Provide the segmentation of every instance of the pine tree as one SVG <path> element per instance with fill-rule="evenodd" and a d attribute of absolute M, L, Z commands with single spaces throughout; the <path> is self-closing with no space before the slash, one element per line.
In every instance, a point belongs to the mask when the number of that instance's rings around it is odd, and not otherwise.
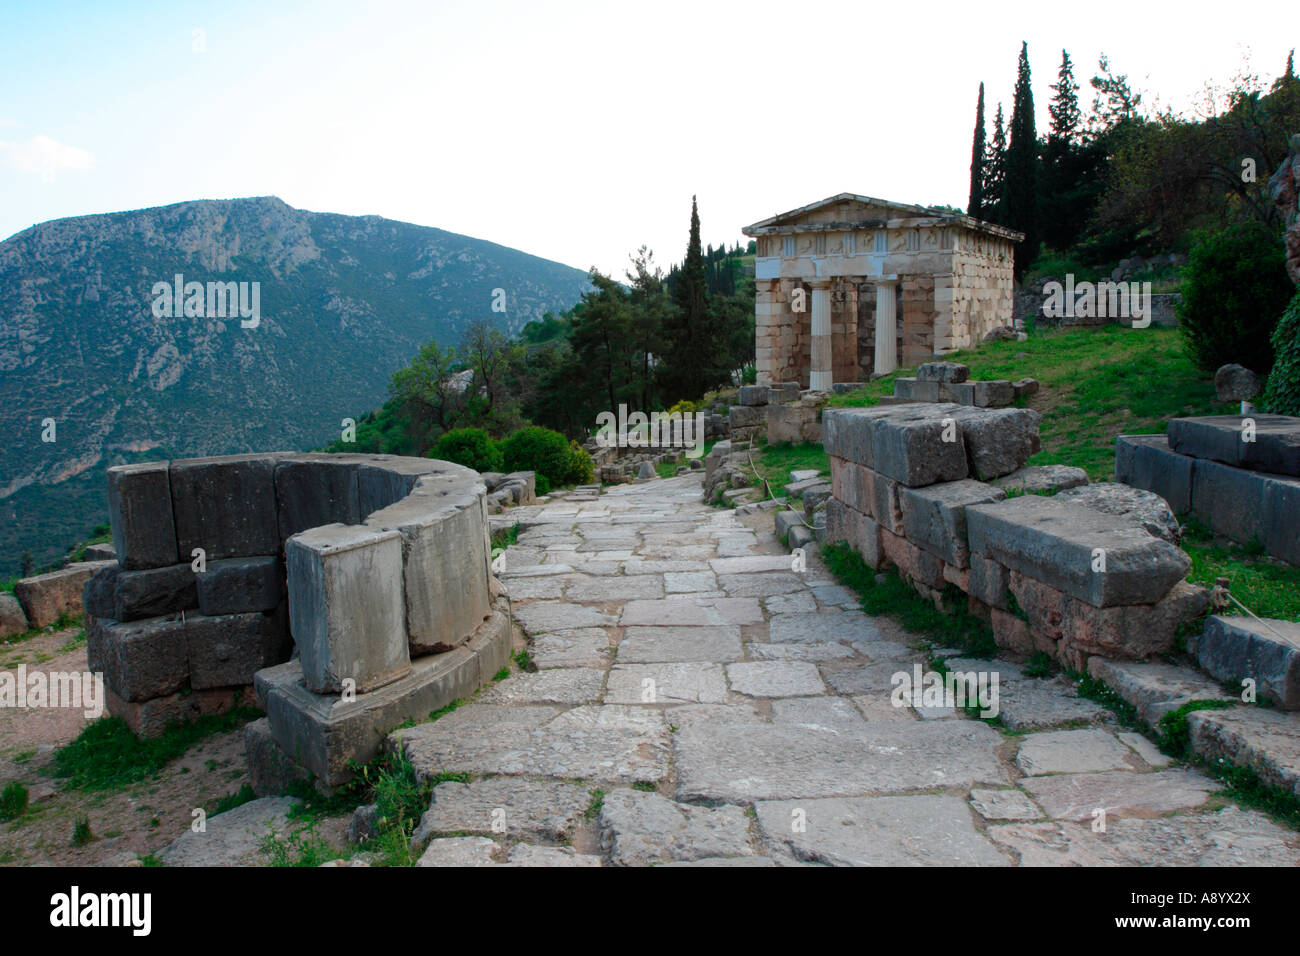
<path fill-rule="evenodd" d="M 1041 174 L 1039 178 L 1039 221 L 1043 239 L 1053 250 L 1064 251 L 1074 244 L 1083 230 L 1093 197 L 1082 168 L 1081 115 L 1077 93 L 1079 88 L 1073 77 L 1073 67 L 1067 51 L 1063 50 L 1057 83 L 1050 86 L 1055 95 L 1049 107 L 1052 123 L 1043 151 Z"/>
<path fill-rule="evenodd" d="M 714 317 L 708 290 L 708 276 L 700 242 L 700 224 L 696 200 L 693 195 L 688 247 L 685 260 L 674 278 L 672 292 L 676 310 L 670 322 L 666 323 L 667 350 L 661 370 L 661 379 L 666 400 L 675 401 L 683 398 L 696 399 L 710 388 L 720 384 L 725 376 L 720 357 L 722 345 L 714 327 Z"/>
<path fill-rule="evenodd" d="M 1062 49 L 1062 61 L 1058 74 L 1058 82 L 1050 87 L 1055 94 L 1049 109 L 1052 121 L 1049 137 L 1049 144 L 1053 139 L 1068 145 L 1077 143 L 1081 114 L 1078 97 L 1079 88 L 1074 79 L 1072 64 L 1067 51 Z"/>
<path fill-rule="evenodd" d="M 1027 45 L 1022 41 L 1007 148 L 1003 189 L 1004 225 L 1024 233 L 1025 237 L 1015 252 L 1015 274 L 1017 279 L 1023 275 L 1026 267 L 1036 257 L 1038 250 L 1037 174 L 1038 152 Z"/>
<path fill-rule="evenodd" d="M 994 131 L 991 147 L 986 163 L 986 170 L 983 184 L 984 192 L 983 202 L 984 220 L 1000 224 L 1004 223 L 1003 189 L 1005 184 L 1007 143 L 1002 104 L 999 102 L 995 118 Z"/>
<path fill-rule="evenodd" d="M 984 103 L 984 84 L 980 82 L 975 127 L 973 137 L 972 154 L 970 170 L 970 185 L 967 214 L 976 218 L 984 218 L 984 181 L 986 173 Z"/>

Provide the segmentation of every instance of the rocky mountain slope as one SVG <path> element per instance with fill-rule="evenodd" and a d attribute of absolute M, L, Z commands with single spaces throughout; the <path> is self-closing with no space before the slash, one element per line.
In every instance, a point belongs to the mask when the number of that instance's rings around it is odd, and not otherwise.
<path fill-rule="evenodd" d="M 486 241 L 377 217 L 354 217 L 295 210 L 274 196 L 203 202 L 41 223 L 0 243 L 0 426 L 9 439 L 0 463 L 0 574 L 14 573 L 22 551 L 31 551 L 38 565 L 51 559 L 104 514 L 102 472 L 109 464 L 137 458 L 315 447 L 339 436 L 341 419 L 382 403 L 390 375 L 430 339 L 452 344 L 476 318 L 492 319 L 508 332 L 575 303 L 588 282 L 583 272 Z M 195 315 L 159 303 L 158 283 L 173 284 L 178 273 L 186 283 L 257 283 L 258 322 L 246 321 L 203 300 Z"/>

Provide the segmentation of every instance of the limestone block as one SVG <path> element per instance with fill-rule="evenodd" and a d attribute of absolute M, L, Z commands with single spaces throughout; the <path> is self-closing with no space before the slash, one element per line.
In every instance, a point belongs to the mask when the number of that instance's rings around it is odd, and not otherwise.
<path fill-rule="evenodd" d="M 1209 460 L 1196 460 L 1192 475 L 1191 509 L 1212 531 L 1244 544 L 1263 543 L 1264 529 L 1263 523 L 1265 478 L 1258 473 Z"/>
<path fill-rule="evenodd" d="M 1031 576 L 1096 607 L 1130 604 L 1154 604 L 1185 576 L 1191 560 L 1175 546 L 1154 537 L 1130 521 L 1052 498 L 1026 495 L 995 503 L 969 506 L 966 512 L 970 549 L 1009 568 Z"/>
<path fill-rule="evenodd" d="M 221 559 L 207 563 L 206 570 L 195 575 L 198 607 L 202 614 L 212 616 L 272 610 L 282 603 L 284 596 L 284 578 L 280 560 L 277 556 Z"/>
<path fill-rule="evenodd" d="M 489 612 L 488 574 L 490 561 L 478 486 L 462 479 L 433 492 L 420 485 L 406 498 L 369 516 L 366 527 L 400 532 L 404 603 L 404 629 L 412 656 L 445 651 L 462 644 Z"/>
<path fill-rule="evenodd" d="M 402 537 L 397 531 L 331 524 L 296 534 L 285 542 L 291 628 L 299 650 L 307 688 L 318 694 L 338 694 L 344 689 L 343 681 L 350 678 L 358 695 L 404 676 L 411 668 L 406 637 L 403 591 Z"/>
<path fill-rule="evenodd" d="M 331 523 L 358 524 L 361 520 L 359 497 L 359 462 L 331 460 L 329 455 L 304 455 L 279 461 L 275 466 L 274 479 L 280 539 L 285 539 L 301 531 Z"/>
<path fill-rule="evenodd" d="M 1015 399 L 1015 391 L 1011 382 L 1004 380 L 974 381 L 974 405 L 979 407 L 1000 408 L 1011 405 Z"/>
<path fill-rule="evenodd" d="M 1053 465 L 1044 466 L 1026 466 L 1000 477 L 991 479 L 989 483 L 1008 491 L 1015 490 L 1028 494 L 1036 494 L 1044 492 L 1054 494 L 1060 490 L 1088 485 L 1088 474 L 1081 468 L 1071 466 Z"/>
<path fill-rule="evenodd" d="M 1059 500 L 1073 502 L 1098 511 L 1131 519 L 1153 535 L 1176 545 L 1181 536 L 1181 528 L 1165 500 L 1154 493 L 1124 484 L 1111 482 L 1101 482 L 1063 490 L 1057 496 Z"/>
<path fill-rule="evenodd" d="M 101 618 L 113 619 L 116 612 L 115 597 L 117 578 L 122 569 L 114 562 L 99 569 L 84 583 L 82 593 L 82 606 L 86 615 Z"/>
<path fill-rule="evenodd" d="M 1099 608 L 1075 599 L 1067 599 L 1061 628 L 1062 634 L 1058 656 L 1064 663 L 1077 669 L 1092 655 L 1125 659 L 1143 659 L 1172 650 L 1178 627 L 1199 619 L 1208 606 L 1208 590 L 1181 580 L 1162 598 L 1153 604 L 1123 605 Z M 1015 577 L 1011 589 L 1018 595 Z"/>
<path fill-rule="evenodd" d="M 879 531 L 882 555 L 903 574 L 914 582 L 919 582 L 930 588 L 943 589 L 944 583 L 941 560 L 928 552 L 924 551 L 901 536 L 882 528 Z"/>
<path fill-rule="evenodd" d="M 178 556 L 168 464 L 164 461 L 115 466 L 107 469 L 109 514 L 115 552 L 123 568 L 135 570 L 177 564 Z"/>
<path fill-rule="evenodd" d="M 109 687 L 105 688 L 107 712 L 124 720 L 129 729 L 138 736 L 149 738 L 161 736 L 172 724 L 192 722 L 204 716 L 227 712 L 242 701 L 243 688 L 226 688 L 180 692 L 142 701 L 125 701 Z"/>
<path fill-rule="evenodd" d="M 358 480 L 359 511 L 362 519 L 375 511 L 393 504 L 410 493 L 418 481 L 425 477 L 445 476 L 467 478 L 476 474 L 470 469 L 442 460 L 387 456 L 369 456 L 369 460 L 359 463 Z M 505 477 L 498 474 L 497 483 Z"/>
<path fill-rule="evenodd" d="M 905 535 L 908 540 L 958 568 L 968 567 L 970 554 L 967 542 L 965 510 L 968 505 L 999 501 L 1007 497 L 1004 490 L 970 479 L 936 484 L 923 488 L 899 488 L 899 498 Z"/>
<path fill-rule="evenodd" d="M 186 563 L 167 567 L 136 571 L 120 571 L 116 574 L 113 595 L 113 614 L 106 615 L 119 621 L 129 621 L 165 615 L 198 607 L 195 576 L 190 564 Z"/>
<path fill-rule="evenodd" d="M 970 382 L 962 383 L 940 383 L 939 390 L 939 401 L 950 402 L 966 406 L 975 406 L 975 384 Z"/>
<path fill-rule="evenodd" d="M 1168 425 L 1170 447 L 1177 453 L 1260 471 L 1300 477 L 1300 418 L 1280 415 L 1255 414 L 1245 417 L 1238 415 L 1209 416 L 1174 419 Z M 1254 424 L 1253 441 L 1245 424 L 1248 420 Z"/>
<path fill-rule="evenodd" d="M 249 612 L 216 616 L 196 614 L 186 616 L 184 634 L 188 649 L 190 685 L 195 690 L 253 684 L 255 673 L 263 668 L 281 663 L 288 657 L 290 646 L 282 615 Z"/>
<path fill-rule="evenodd" d="M 114 562 L 78 562 L 53 572 L 21 579 L 14 584 L 13 593 L 31 626 L 39 628 L 54 625 L 63 615 L 74 616 L 83 614 L 83 588 L 92 575 L 102 568 L 111 566 Z"/>
<path fill-rule="evenodd" d="M 731 428 L 747 428 L 765 424 L 767 420 L 765 405 L 752 404 L 731 407 L 729 421 Z"/>
<path fill-rule="evenodd" d="M 1296 565 L 1300 565 L 1300 480 L 1269 477 L 1264 480 L 1262 520 L 1263 542 L 1268 553 Z"/>
<path fill-rule="evenodd" d="M 282 455 L 238 455 L 172 461 L 170 468 L 171 487 L 180 559 L 189 561 L 195 548 L 202 548 L 208 560 L 231 557 L 276 554 L 280 550 L 274 476 L 276 464 Z"/>
<path fill-rule="evenodd" d="M 964 408 L 951 413 L 960 428 L 972 477 L 987 481 L 1012 473 L 1022 467 L 1027 459 L 1040 450 L 1039 424 L 1042 416 L 1037 411 L 1029 409 L 998 409 Z"/>
<path fill-rule="evenodd" d="M 1195 656 L 1203 669 L 1218 679 L 1240 686 L 1243 679 L 1254 679 L 1259 697 L 1266 699 L 1285 710 L 1300 710 L 1300 624 L 1272 619 L 1260 621 L 1247 617 L 1224 617 L 1215 615 L 1208 618 L 1204 632 L 1188 642 L 1189 652 Z"/>
<path fill-rule="evenodd" d="M 968 592 L 970 596 L 991 607 L 1004 610 L 1008 608 L 1009 572 L 1001 565 L 978 554 L 969 554 Z"/>
<path fill-rule="evenodd" d="M 87 627 L 87 654 L 90 670 L 103 674 L 106 686 L 125 702 L 140 702 L 173 694 L 184 688 L 189 678 L 188 652 L 184 623 L 178 614 L 127 623 L 95 620 L 94 626 Z"/>
<path fill-rule="evenodd" d="M 1175 453 L 1169 446 L 1166 435 L 1121 435 L 1116 438 L 1116 458 L 1115 473 L 1116 481 L 1154 492 L 1165 499 L 1175 514 L 1187 513 L 1192 507 L 1193 467 L 1196 459 Z"/>
<path fill-rule="evenodd" d="M 244 725 L 244 750 L 250 786 L 259 797 L 280 795 L 286 793 L 295 781 L 311 779 L 311 772 L 290 758 L 274 740 L 269 721 L 265 716 Z"/>
<path fill-rule="evenodd" d="M 769 388 L 764 386 L 756 385 L 740 386 L 739 395 L 739 405 L 744 406 L 761 406 L 767 404 Z"/>
<path fill-rule="evenodd" d="M 918 367 L 916 376 L 918 380 L 931 382 L 952 384 L 965 382 L 969 379 L 970 371 L 969 367 L 961 363 L 942 361 L 924 363 Z M 952 290 L 948 290 L 950 296 Z"/>
<path fill-rule="evenodd" d="M 873 421 L 873 468 L 877 473 L 910 487 L 920 487 L 938 482 L 960 480 L 968 475 L 967 455 L 961 431 L 949 428 L 944 420 L 955 412 L 954 406 L 925 403 L 893 407 L 889 416 Z"/>

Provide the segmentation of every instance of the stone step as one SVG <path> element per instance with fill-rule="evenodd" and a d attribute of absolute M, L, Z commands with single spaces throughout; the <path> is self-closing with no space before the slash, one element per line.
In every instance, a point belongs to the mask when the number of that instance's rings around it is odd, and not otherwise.
<path fill-rule="evenodd" d="M 1226 710 L 1193 711 L 1188 717 L 1191 750 L 1199 756 L 1210 762 L 1223 761 L 1253 770 L 1263 783 L 1281 788 L 1300 798 L 1300 714 L 1279 712 L 1258 707 L 1245 706 Z"/>
<path fill-rule="evenodd" d="M 1089 661 L 1088 668 L 1090 675 L 1104 683 L 1134 708 L 1142 721 L 1153 729 L 1158 729 L 1161 717 L 1193 700 L 1233 700 L 1238 699 L 1223 690 L 1219 683 L 1190 668 L 1161 663 L 1141 663 L 1111 660 L 1093 656 Z"/>
<path fill-rule="evenodd" d="M 1279 620 L 1258 620 L 1248 617 L 1226 617 L 1215 615 L 1208 619 L 1203 633 L 1189 641 L 1189 651 L 1198 661 L 1202 668 L 1217 679 L 1238 685 L 1244 680 L 1253 680 L 1259 697 L 1268 700 L 1287 711 L 1300 710 L 1300 624 Z"/>
<path fill-rule="evenodd" d="M 1251 416 L 1231 415 L 1191 417 L 1171 420 L 1168 427 L 1169 444 L 1173 451 L 1199 459 L 1206 459 L 1253 470 L 1300 477 L 1300 418 L 1290 416 L 1256 414 Z"/>

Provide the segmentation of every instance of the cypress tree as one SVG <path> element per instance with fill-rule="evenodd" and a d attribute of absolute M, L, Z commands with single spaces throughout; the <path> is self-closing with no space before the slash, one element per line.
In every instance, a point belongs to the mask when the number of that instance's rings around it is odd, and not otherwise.
<path fill-rule="evenodd" d="M 983 202 L 984 220 L 1004 225 L 1004 213 L 1003 194 L 1006 172 L 1006 162 L 1007 142 L 1002 105 L 999 101 L 995 118 L 994 132 L 990 151 L 987 159 L 983 185 L 984 193 Z"/>
<path fill-rule="evenodd" d="M 1063 50 L 1057 83 L 1050 86 L 1055 95 L 1049 107 L 1051 126 L 1043 151 L 1040 180 L 1039 219 L 1042 238 L 1053 250 L 1063 251 L 1074 245 L 1083 230 L 1094 199 L 1090 178 L 1084 169 L 1081 129 L 1082 117 L 1077 93 L 1079 88 L 1074 79 L 1072 64 L 1067 51 Z"/>
<path fill-rule="evenodd" d="M 976 218 L 984 218 L 984 179 L 986 171 L 985 145 L 984 96 L 984 85 L 981 81 L 979 88 L 975 126 L 974 130 L 970 171 L 970 187 L 967 214 Z"/>
<path fill-rule="evenodd" d="M 700 240 L 700 225 L 696 199 L 693 195 L 688 247 L 685 260 L 674 278 L 672 293 L 676 308 L 671 321 L 666 324 L 667 351 L 662 367 L 662 379 L 665 399 L 671 402 L 684 398 L 695 399 L 719 383 L 720 345 L 715 334 L 710 297 L 708 291 L 708 275 Z"/>
<path fill-rule="evenodd" d="M 1025 234 L 1025 238 L 1015 251 L 1015 275 L 1018 280 L 1038 252 L 1037 203 L 1038 193 L 1037 184 L 1038 144 L 1035 129 L 1034 109 L 1026 42 L 1022 44 L 1019 60 L 1005 165 L 1005 180 L 1003 186 L 1004 224 Z"/>

